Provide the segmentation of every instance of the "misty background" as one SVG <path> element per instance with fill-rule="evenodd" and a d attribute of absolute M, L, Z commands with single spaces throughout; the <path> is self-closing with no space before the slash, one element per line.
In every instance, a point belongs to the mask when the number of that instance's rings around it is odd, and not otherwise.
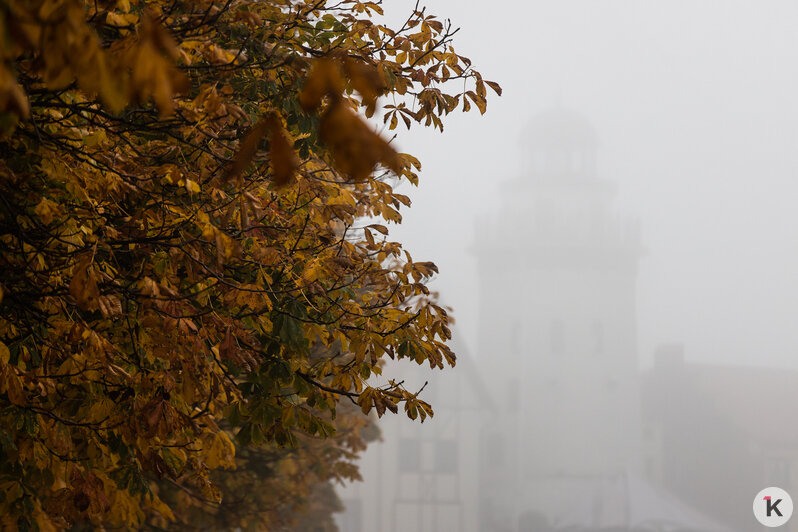
<path fill-rule="evenodd" d="M 639 218 L 645 251 L 638 273 L 638 355 L 642 368 L 650 365 L 655 347 L 665 342 L 684 343 L 687 361 L 798 368 L 798 274 L 798 97 L 798 4 L 793 2 L 560 0 L 490 3 L 429 0 L 426 8 L 462 28 L 453 41 L 457 52 L 471 58 L 486 79 L 500 82 L 505 95 L 490 98 L 487 115 L 455 113 L 446 118 L 444 134 L 420 128 L 399 135 L 398 148 L 418 156 L 423 165 L 419 189 L 403 184 L 401 191 L 411 196 L 414 204 L 391 234 L 419 260 L 434 260 L 442 272 L 432 286 L 453 309 L 458 329 L 468 346 L 476 346 L 479 314 L 475 257 L 472 252 L 479 215 L 500 221 L 498 191 L 502 183 L 528 173 L 530 162 L 525 155 L 524 131 L 533 115 L 558 106 L 583 115 L 598 132 L 598 175 L 618 184 L 617 211 Z M 413 8 L 414 2 L 393 2 L 386 6 L 388 16 L 401 16 Z"/>
<path fill-rule="evenodd" d="M 733 532 L 757 529 L 750 502 L 767 485 L 792 490 L 798 485 L 798 426 L 793 422 L 798 404 L 798 171 L 798 4 L 790 2 L 556 0 L 494 3 L 429 0 L 427 10 L 462 28 L 453 41 L 457 52 L 470 58 L 485 79 L 500 82 L 504 96 L 490 95 L 487 115 L 454 113 L 445 119 L 443 134 L 424 127 L 398 133 L 395 145 L 421 159 L 420 186 L 399 185 L 414 203 L 391 233 L 418 260 L 434 260 L 441 272 L 431 286 L 455 312 L 453 349 L 460 355 L 457 367 L 437 374 L 397 362 L 390 369 L 413 388 L 429 380 L 424 393 L 437 415 L 422 426 L 399 416 L 378 421 L 383 441 L 371 444 L 359 463 L 365 481 L 338 490 L 345 508 L 338 522 L 342 531 L 584 532 L 655 531 Z M 400 1 L 386 5 L 388 20 L 401 22 L 415 3 Z"/>

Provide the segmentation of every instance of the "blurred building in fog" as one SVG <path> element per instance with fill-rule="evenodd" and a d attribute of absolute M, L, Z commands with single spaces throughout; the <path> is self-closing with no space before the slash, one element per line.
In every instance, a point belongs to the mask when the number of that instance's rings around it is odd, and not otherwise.
<path fill-rule="evenodd" d="M 422 423 L 409 420 L 401 411 L 397 416 L 386 415 L 378 422 L 382 441 L 371 444 L 359 463 L 363 481 L 347 485 L 338 491 L 346 510 L 337 519 L 341 532 L 439 532 L 444 531 L 475 532 L 479 531 L 479 504 L 481 489 L 477 464 L 480 428 L 493 409 L 492 400 L 473 362 L 463 345 L 455 341 L 453 347 L 458 355 L 456 368 L 432 373 L 429 366 L 418 366 L 411 360 L 396 361 L 386 370 L 397 380 L 404 380 L 406 389 L 417 390 L 430 380 L 421 397 L 433 405 L 435 415 Z"/>
<path fill-rule="evenodd" d="M 662 346 L 656 354 L 654 367 L 643 375 L 644 465 L 647 476 L 684 500 L 688 500 L 719 520 L 739 529 L 757 528 L 751 514 L 751 500 L 759 490 L 769 486 L 778 486 L 795 496 L 798 485 L 798 424 L 794 421 L 798 395 L 798 372 L 773 368 L 756 368 L 687 363 L 681 345 Z M 798 525 L 793 519 L 783 529 L 797 531 Z"/>
<path fill-rule="evenodd" d="M 615 215 L 612 204 L 616 191 L 614 185 L 596 175 L 596 133 L 580 115 L 557 109 L 534 118 L 527 137 L 529 173 L 505 185 L 500 221 L 481 224 L 476 245 L 480 284 L 480 360 L 491 360 L 490 388 L 497 391 L 500 416 L 495 421 L 494 433 L 505 453 L 485 457 L 487 497 L 485 515 L 497 520 L 494 526 L 512 528 L 511 522 L 543 516 L 550 521 L 562 520 L 586 501 L 573 501 L 574 493 L 583 493 L 594 522 L 605 522 L 610 514 L 623 513 L 624 500 L 602 496 L 606 485 L 615 484 L 637 466 L 640 430 L 638 372 L 636 342 L 635 280 L 641 248 L 637 224 Z"/>
<path fill-rule="evenodd" d="M 645 435 L 636 340 L 636 274 L 642 250 L 638 223 L 616 214 L 613 203 L 616 191 L 613 183 L 599 177 L 596 167 L 597 138 L 592 126 L 580 115 L 560 109 L 541 114 L 532 121 L 526 140 L 528 172 L 505 186 L 502 207 L 497 221 L 481 223 L 477 239 L 480 297 L 479 361 L 483 363 L 489 387 L 496 394 L 496 413 L 483 433 L 482 476 L 482 531 L 597 531 L 668 530 L 714 532 L 728 530 L 691 499 L 677 497 L 662 476 L 645 475 L 643 464 L 657 464 L 661 474 L 669 470 L 662 451 L 668 446 L 642 440 Z M 667 435 L 678 439 L 678 430 Z"/>
<path fill-rule="evenodd" d="M 597 134 L 581 116 L 559 108 L 534 118 L 526 138 L 528 172 L 505 185 L 500 216 L 480 222 L 476 242 L 480 322 L 478 353 L 473 361 L 457 343 L 458 367 L 430 376 L 428 368 L 394 364 L 410 389 L 431 381 L 423 397 L 434 405 L 436 416 L 422 425 L 399 416 L 381 419 L 382 443 L 371 445 L 360 463 L 364 481 L 338 490 L 347 509 L 338 521 L 343 532 L 439 532 L 726 532 L 756 528 L 751 509 L 752 496 L 765 486 L 798 487 L 798 428 L 788 414 L 798 402 L 798 373 L 687 364 L 679 347 L 666 346 L 657 354 L 655 368 L 641 373 L 638 364 L 636 332 L 636 274 L 642 248 L 638 223 L 615 213 L 613 183 L 599 177 L 596 168 Z"/>

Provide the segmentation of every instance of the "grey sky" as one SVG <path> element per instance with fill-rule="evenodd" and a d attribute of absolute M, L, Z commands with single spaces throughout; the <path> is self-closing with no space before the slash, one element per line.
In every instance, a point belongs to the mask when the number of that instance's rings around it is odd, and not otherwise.
<path fill-rule="evenodd" d="M 468 251 L 479 215 L 499 216 L 496 190 L 501 183 L 524 172 L 522 133 L 528 119 L 538 112 L 558 105 L 580 112 L 594 124 L 600 139 L 598 174 L 619 183 L 619 209 L 640 218 L 647 254 L 641 263 L 638 288 L 640 357 L 646 364 L 655 345 L 668 341 L 685 342 L 688 360 L 798 367 L 798 84 L 798 4 L 793 2 L 557 0 L 495 3 L 430 0 L 427 8 L 463 27 L 455 42 L 458 52 L 471 58 L 487 79 L 499 81 L 506 92 L 502 98 L 491 98 L 487 115 L 450 116 L 443 135 L 418 131 L 400 136 L 400 148 L 419 156 L 424 164 L 421 188 L 410 192 L 415 202 L 394 234 L 418 259 L 433 260 L 442 268 L 436 286 L 452 306 L 464 337 L 474 347 L 478 312 L 474 258 Z M 411 9 L 414 3 L 401 1 L 389 4 L 390 10 Z"/>

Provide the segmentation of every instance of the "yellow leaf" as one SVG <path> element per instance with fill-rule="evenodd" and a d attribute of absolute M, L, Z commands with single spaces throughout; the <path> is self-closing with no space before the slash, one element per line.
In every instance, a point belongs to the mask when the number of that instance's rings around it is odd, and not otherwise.
<path fill-rule="evenodd" d="M 22 383 L 16 373 L 11 368 L 7 368 L 4 372 L 6 393 L 11 403 L 18 406 L 25 406 L 27 402 Z"/>
<path fill-rule="evenodd" d="M 126 16 L 113 12 L 109 12 L 106 17 L 106 24 L 117 27 L 126 27 L 129 23 Z"/>
<path fill-rule="evenodd" d="M 47 515 L 41 508 L 37 501 L 37 506 L 34 512 L 34 518 L 39 531 L 40 532 L 57 532 L 58 529 L 53 523 Z"/>
<path fill-rule="evenodd" d="M 417 170 L 421 170 L 421 164 L 419 160 L 415 157 L 409 154 L 405 153 L 398 154 L 399 158 L 403 161 L 406 166 L 414 166 Z"/>
<path fill-rule="evenodd" d="M 234 456 L 235 458 L 235 447 L 233 443 L 224 431 L 217 431 L 211 438 L 210 444 L 205 451 L 205 458 L 206 465 L 210 468 L 215 468 L 222 467 L 227 469 L 235 467 Z"/>
<path fill-rule="evenodd" d="M 10 360 L 10 352 L 7 346 L 2 342 L 0 342 L 0 361 L 4 365 L 8 364 Z"/>
<path fill-rule="evenodd" d="M 35 208 L 34 211 L 39 218 L 46 224 L 48 225 L 53 222 L 56 216 L 60 214 L 60 206 L 47 198 L 42 198 Z"/>
<path fill-rule="evenodd" d="M 124 524 L 126 528 L 130 527 L 137 528 L 142 516 L 138 501 L 129 495 L 129 490 L 114 490 L 114 496 L 112 502 L 112 514 L 116 523 L 120 524 Z"/>
<path fill-rule="evenodd" d="M 153 508 L 158 512 L 165 518 L 170 521 L 175 521 L 176 519 L 170 507 L 166 504 L 159 498 L 156 495 L 151 503 Z"/>

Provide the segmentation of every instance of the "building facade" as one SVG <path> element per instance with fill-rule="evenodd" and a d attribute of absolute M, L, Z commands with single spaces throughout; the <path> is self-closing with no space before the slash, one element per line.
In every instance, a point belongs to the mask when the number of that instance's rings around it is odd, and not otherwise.
<path fill-rule="evenodd" d="M 500 221 L 481 223 L 477 241 L 480 287 L 479 361 L 491 361 L 490 388 L 505 396 L 496 400 L 502 413 L 488 431 L 503 435 L 506 452 L 484 463 L 484 474 L 495 495 L 487 504 L 497 530 L 514 530 L 518 523 L 543 517 L 550 522 L 563 521 L 576 492 L 591 500 L 577 503 L 590 509 L 598 523 L 606 518 L 602 514 L 620 511 L 597 495 L 598 486 L 613 482 L 637 466 L 639 426 L 636 332 L 635 282 L 641 247 L 637 223 L 618 216 L 613 207 L 616 186 L 596 175 L 596 133 L 582 117 L 561 109 L 536 116 L 527 135 L 529 173 L 505 185 Z"/>
<path fill-rule="evenodd" d="M 798 460 L 785 462 L 794 444 L 783 439 L 750 461 L 740 447 L 768 447 L 760 440 L 740 442 L 740 432 L 682 434 L 691 395 L 681 393 L 680 373 L 641 373 L 638 366 L 636 316 L 636 277 L 642 249 L 638 222 L 618 214 L 615 204 L 616 186 L 597 173 L 597 136 L 588 122 L 579 115 L 558 108 L 533 118 L 527 136 L 527 172 L 504 185 L 500 215 L 479 222 L 475 245 L 480 313 L 477 354 L 472 360 L 461 343 L 454 346 L 459 357 L 457 367 L 432 377 L 424 398 L 434 405 L 436 416 L 422 425 L 399 416 L 381 418 L 382 442 L 370 446 L 360 463 L 364 480 L 338 490 L 347 511 L 338 517 L 341 532 L 641 532 L 731 532 L 743 516 L 743 509 L 720 520 L 717 516 L 732 503 L 712 499 L 710 464 L 720 470 L 737 460 L 756 469 L 767 452 L 771 470 L 786 471 L 791 483 Z M 429 376 L 429 370 L 405 364 L 391 368 L 400 371 L 409 388 L 419 388 Z M 707 444 L 726 444 L 726 463 L 695 450 L 691 438 Z M 720 411 L 695 409 L 707 421 Z M 750 499 L 743 506 L 751 524 Z"/>
<path fill-rule="evenodd" d="M 456 368 L 448 368 L 431 376 L 429 366 L 420 367 L 410 360 L 395 361 L 387 371 L 410 390 L 419 389 L 429 380 L 421 397 L 433 405 L 435 415 L 422 423 L 408 419 L 403 413 L 383 416 L 378 423 L 381 434 L 380 441 L 371 443 L 359 462 L 363 481 L 342 486 L 338 492 L 346 510 L 336 518 L 341 532 L 433 532 L 446 531 L 477 532 L 481 521 L 479 498 L 481 491 L 478 463 L 481 425 L 494 407 L 472 360 L 462 344 L 455 343 L 454 348 L 458 356 Z"/>
<path fill-rule="evenodd" d="M 682 345 L 660 346 L 655 356 L 654 367 L 642 374 L 645 464 L 645 476 L 683 500 L 689 500 L 718 521 L 726 523 L 728 527 L 741 530 L 760 529 L 751 512 L 751 501 L 759 490 L 771 486 L 780 487 L 798 499 L 798 424 L 793 422 L 795 406 L 798 402 L 798 371 L 775 368 L 759 368 L 691 363 L 686 360 Z M 794 518 L 780 530 L 798 531 L 798 523 Z"/>

